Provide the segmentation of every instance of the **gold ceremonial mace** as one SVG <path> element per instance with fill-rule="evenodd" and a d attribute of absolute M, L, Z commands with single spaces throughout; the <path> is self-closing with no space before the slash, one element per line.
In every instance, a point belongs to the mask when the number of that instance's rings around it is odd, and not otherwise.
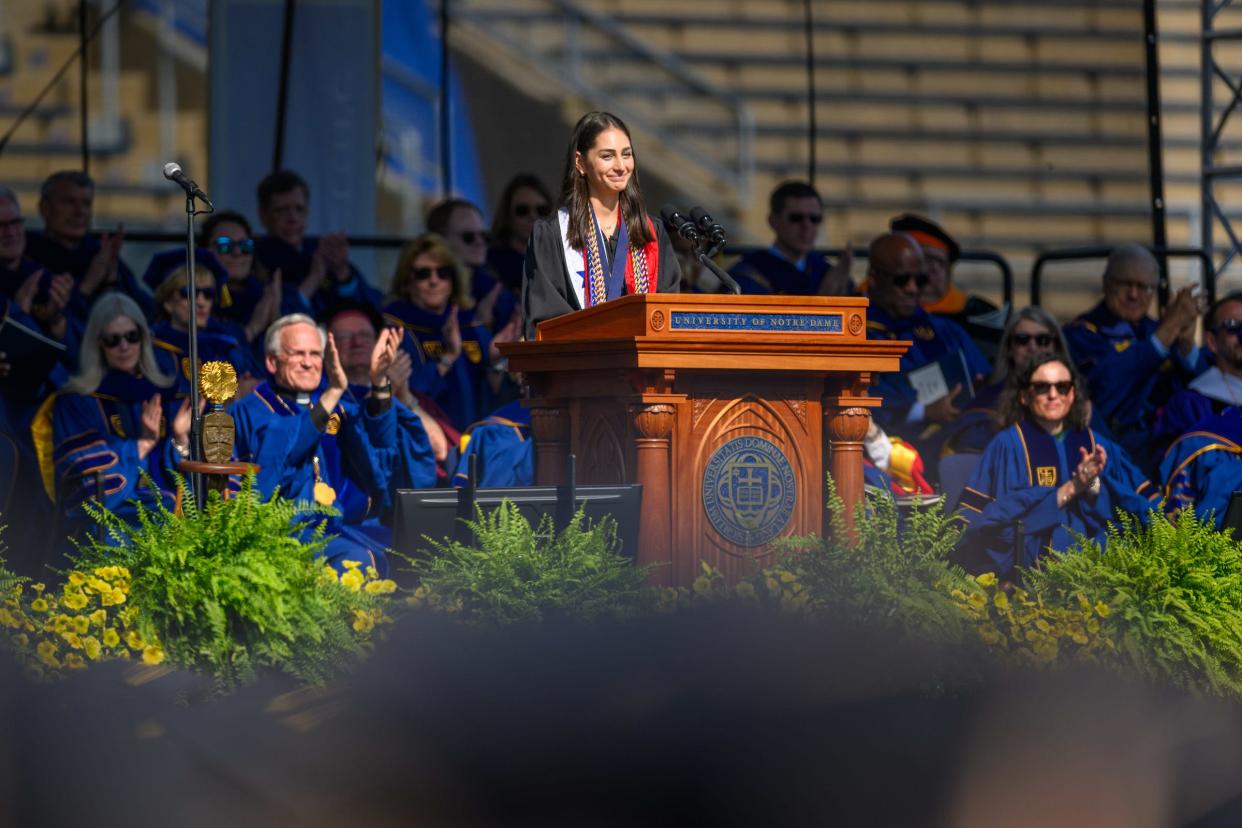
<path fill-rule="evenodd" d="M 237 375 L 232 365 L 222 361 L 213 361 L 204 364 L 200 371 L 200 390 L 209 403 L 209 410 L 202 416 L 201 448 L 203 461 L 212 464 L 229 464 L 235 440 L 234 420 L 223 405 L 235 396 L 237 389 Z M 208 474 L 206 478 L 207 488 L 219 492 L 225 497 L 228 484 L 228 475 Z"/>

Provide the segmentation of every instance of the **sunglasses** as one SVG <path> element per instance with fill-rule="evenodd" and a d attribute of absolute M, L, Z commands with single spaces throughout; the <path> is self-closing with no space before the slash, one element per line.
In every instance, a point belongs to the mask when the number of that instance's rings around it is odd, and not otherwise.
<path fill-rule="evenodd" d="M 215 302 L 217 295 L 217 290 L 213 287 L 199 288 L 195 292 L 197 296 L 203 298 L 210 302 Z M 189 296 L 189 289 L 187 285 L 180 290 L 180 296 L 188 300 Z"/>
<path fill-rule="evenodd" d="M 102 334 L 99 340 L 100 344 L 106 349 L 110 350 L 116 348 L 123 342 L 131 344 L 138 344 L 142 339 L 142 334 L 140 330 L 135 328 L 123 333 Z"/>
<path fill-rule="evenodd" d="M 790 212 L 786 217 L 787 222 L 799 224 L 808 221 L 814 225 L 818 225 L 822 223 L 823 215 L 818 213 L 812 213 Z"/>
<path fill-rule="evenodd" d="M 549 215 L 551 211 L 550 206 L 546 204 L 532 205 L 523 203 L 513 205 L 512 210 L 514 216 L 522 218 L 530 217 L 532 211 L 541 217 L 545 217 Z"/>
<path fill-rule="evenodd" d="M 425 281 L 434 275 L 445 281 L 452 281 L 455 275 L 455 268 L 448 265 L 442 265 L 436 268 L 426 267 L 422 267 L 414 268 L 412 272 L 415 282 L 421 282 Z"/>
<path fill-rule="evenodd" d="M 1045 348 L 1051 346 L 1053 342 L 1053 336 L 1048 334 L 1014 333 L 1011 338 L 1014 345 L 1025 346 L 1034 341 L 1037 346 Z"/>
<path fill-rule="evenodd" d="M 249 255 L 254 253 L 254 240 L 249 238 L 245 239 L 235 239 L 225 236 L 219 236 L 214 241 L 214 245 L 217 252 L 222 255 L 226 255 L 232 253 L 237 253 L 243 255 Z"/>
<path fill-rule="evenodd" d="M 465 244 L 472 245 L 478 242 L 487 242 L 487 234 L 483 231 L 477 231 L 469 230 L 460 232 L 458 236 Z"/>
<path fill-rule="evenodd" d="M 912 279 L 920 290 L 929 283 L 929 278 L 926 273 L 920 272 L 915 274 L 907 273 L 903 273 L 893 274 L 891 278 L 892 285 L 899 289 L 904 289 Z"/>
<path fill-rule="evenodd" d="M 1053 382 L 1038 381 L 1036 382 L 1031 382 L 1028 387 L 1036 396 L 1046 396 L 1054 387 L 1060 396 L 1067 396 L 1074 388 L 1074 383 L 1070 381 Z"/>

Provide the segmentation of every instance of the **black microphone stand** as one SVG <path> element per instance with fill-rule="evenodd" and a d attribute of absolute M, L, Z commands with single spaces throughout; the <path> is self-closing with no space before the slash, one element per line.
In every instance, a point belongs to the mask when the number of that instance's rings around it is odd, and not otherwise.
<path fill-rule="evenodd" d="M 705 251 L 696 252 L 699 262 L 715 275 L 732 295 L 741 295 L 741 289 L 737 282 L 711 259 L 724 248 L 725 242 L 720 240 Z"/>
<path fill-rule="evenodd" d="M 202 426 L 200 402 L 198 347 L 196 259 L 195 217 L 198 213 L 195 196 L 190 192 L 186 193 L 186 240 L 188 304 L 190 316 L 189 335 L 190 387 L 189 399 L 191 416 L 190 439 L 190 459 L 196 462 L 202 462 L 201 434 Z M 205 490 L 201 474 L 195 472 L 190 475 L 191 488 L 197 508 L 202 509 L 205 504 Z M 214 212 L 210 209 L 202 212 Z"/>

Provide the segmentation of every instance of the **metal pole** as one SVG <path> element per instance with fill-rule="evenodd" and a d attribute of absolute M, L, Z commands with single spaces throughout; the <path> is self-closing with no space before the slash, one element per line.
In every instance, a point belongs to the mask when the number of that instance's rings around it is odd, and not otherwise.
<path fill-rule="evenodd" d="M 451 118 L 449 40 L 450 18 L 449 10 L 450 0 L 441 0 L 440 17 L 440 29 L 441 37 L 439 131 L 442 197 L 447 198 L 452 195 L 451 138 Z"/>
<path fill-rule="evenodd" d="M 88 41 L 87 26 L 87 0 L 79 0 L 78 11 L 80 41 L 79 45 L 80 133 L 81 168 L 83 172 L 89 175 L 89 133 L 88 76 L 88 62 L 87 45 Z"/>
<path fill-rule="evenodd" d="M 196 263 L 194 252 L 196 246 L 194 220 L 196 209 L 194 196 L 186 194 L 186 233 L 187 279 L 189 314 L 190 405 L 191 409 L 190 454 L 191 461 L 202 462 L 201 429 L 198 347 Z M 196 473 L 191 476 L 191 486 L 197 505 L 201 508 L 205 502 L 205 492 L 201 475 Z"/>
<path fill-rule="evenodd" d="M 1160 68 L 1158 50 L 1158 33 L 1155 0 L 1144 0 L 1144 38 L 1145 42 L 1147 133 L 1149 174 L 1151 197 L 1152 245 L 1157 251 L 1156 255 L 1159 267 L 1158 300 L 1160 307 L 1167 305 L 1169 290 L 1168 260 L 1164 250 L 1167 246 L 1166 213 L 1165 209 L 1160 85 Z"/>
<path fill-rule="evenodd" d="M 1212 87 L 1213 83 L 1212 56 L 1212 40 L 1208 37 L 1213 25 L 1213 0 L 1201 0 L 1201 69 L 1200 73 L 1201 91 L 1201 190 L 1200 245 L 1212 262 L 1216 262 L 1213 244 L 1213 184 L 1210 174 L 1214 159 Z"/>
<path fill-rule="evenodd" d="M 811 0 L 804 0 L 805 20 L 807 100 L 808 104 L 808 182 L 814 187 L 817 163 L 817 134 L 816 95 L 814 63 L 813 25 L 812 4 Z"/>
<path fill-rule="evenodd" d="M 274 143 L 272 168 L 273 172 L 283 167 L 283 149 L 287 110 L 287 104 L 293 30 L 296 0 L 285 0 L 282 33 L 282 39 L 275 136 Z"/>

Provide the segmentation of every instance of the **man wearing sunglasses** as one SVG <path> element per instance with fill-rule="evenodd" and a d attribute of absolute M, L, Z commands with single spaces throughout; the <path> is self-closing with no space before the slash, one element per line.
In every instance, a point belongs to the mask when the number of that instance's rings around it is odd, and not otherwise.
<path fill-rule="evenodd" d="M 877 391 L 884 399 L 883 406 L 875 411 L 875 416 L 885 430 L 919 446 L 921 440 L 930 438 L 938 428 L 952 422 L 960 415 L 966 378 L 975 385 L 990 373 L 991 367 L 963 329 L 951 320 L 929 314 L 921 305 L 922 293 L 928 282 L 922 250 L 911 236 L 901 233 L 888 233 L 875 239 L 870 246 L 868 277 L 869 284 L 868 339 L 906 340 L 912 344 L 901 360 L 900 373 L 882 374 Z M 937 399 L 920 401 L 908 374 L 935 363 L 941 364 L 946 381 L 946 393 Z M 961 375 L 963 371 L 968 372 L 955 383 L 949 378 Z"/>
<path fill-rule="evenodd" d="M 294 171 L 282 170 L 267 175 L 258 185 L 257 194 L 260 219 L 269 234 L 255 241 L 254 254 L 270 274 L 280 270 L 284 287 L 281 314 L 302 313 L 313 315 L 342 302 L 363 302 L 378 307 L 383 303 L 383 294 L 369 284 L 358 269 L 349 260 L 349 243 L 343 232 L 335 232 L 316 237 L 306 235 L 309 207 L 309 187 L 304 179 Z"/>
<path fill-rule="evenodd" d="M 513 292 L 506 290 L 487 263 L 489 239 L 480 209 L 465 199 L 447 199 L 434 206 L 427 216 L 427 230 L 444 238 L 453 252 L 471 271 L 470 293 L 475 301 L 474 319 L 495 332 L 504 327 L 511 318 L 518 299 Z"/>
<path fill-rule="evenodd" d="M 1159 438 L 1174 438 L 1161 464 L 1159 479 L 1165 483 L 1169 509 L 1176 512 L 1193 505 L 1200 518 L 1214 511 L 1216 526 L 1221 524 L 1232 492 L 1242 490 L 1242 399 L 1242 292 L 1234 291 L 1219 299 L 1205 315 L 1204 343 L 1214 358 L 1214 365 L 1192 381 L 1188 388 L 1175 394 L 1160 414 L 1156 430 Z"/>
<path fill-rule="evenodd" d="M 849 295 L 855 291 L 849 274 L 853 256 L 848 250 L 832 268 L 824 257 L 813 252 L 824 216 L 821 197 L 811 184 L 800 181 L 786 181 L 771 193 L 768 222 L 774 233 L 774 241 L 768 249 L 745 255 L 730 271 L 745 294 L 830 295 Z"/>
<path fill-rule="evenodd" d="M 1072 358 L 1088 382 L 1095 416 L 1146 473 L 1153 474 L 1163 447 L 1152 440 L 1156 412 L 1169 401 L 1172 395 L 1208 367 L 1194 341 L 1201 309 L 1192 288 L 1182 288 L 1170 300 L 1158 322 L 1147 315 L 1158 284 L 1159 268 L 1154 256 L 1140 244 L 1124 244 L 1113 249 L 1103 273 L 1103 299 L 1063 328 Z"/>

